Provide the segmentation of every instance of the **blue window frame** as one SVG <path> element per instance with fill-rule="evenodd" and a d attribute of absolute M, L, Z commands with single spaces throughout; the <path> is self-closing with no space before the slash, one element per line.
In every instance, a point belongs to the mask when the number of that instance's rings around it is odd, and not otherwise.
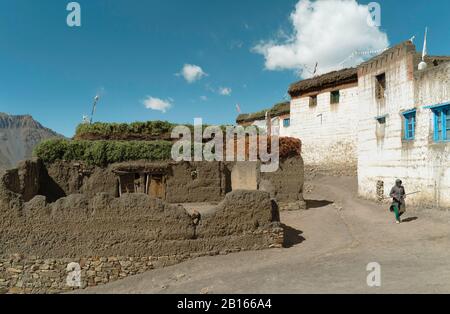
<path fill-rule="evenodd" d="M 403 113 L 404 119 L 404 139 L 407 140 L 414 140 L 415 138 L 416 115 L 416 110 L 411 110 Z"/>
<path fill-rule="evenodd" d="M 288 127 L 290 126 L 290 118 L 287 118 L 283 120 L 283 127 L 287 128 Z"/>
<path fill-rule="evenodd" d="M 448 105 L 444 105 L 431 108 L 433 112 L 434 116 L 434 141 L 439 142 L 450 141 L 450 104 L 446 104 Z"/>

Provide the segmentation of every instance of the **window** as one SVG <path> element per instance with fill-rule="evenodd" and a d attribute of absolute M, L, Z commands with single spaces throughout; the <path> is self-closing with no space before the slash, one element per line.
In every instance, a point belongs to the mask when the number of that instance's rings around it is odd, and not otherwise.
<path fill-rule="evenodd" d="M 317 95 L 313 95 L 315 96 L 311 96 L 309 100 L 309 105 L 310 107 L 314 107 L 317 106 Z"/>
<path fill-rule="evenodd" d="M 287 128 L 288 127 L 290 126 L 290 118 L 287 118 L 283 120 L 283 127 Z"/>
<path fill-rule="evenodd" d="M 385 114 L 384 116 L 380 116 L 375 118 L 380 125 L 386 124 L 386 117 L 387 117 Z"/>
<path fill-rule="evenodd" d="M 404 121 L 404 139 L 407 140 L 414 140 L 415 136 L 416 115 L 416 110 L 412 110 L 403 113 Z"/>
<path fill-rule="evenodd" d="M 388 115 L 386 114 L 384 115 L 383 115 L 375 117 L 376 121 L 377 121 L 376 126 L 376 133 L 377 139 L 382 139 L 385 137 L 386 127 L 386 123 Z"/>
<path fill-rule="evenodd" d="M 340 101 L 340 91 L 338 90 L 339 91 L 335 91 L 331 92 L 330 99 L 330 103 L 333 104 L 338 104 Z"/>
<path fill-rule="evenodd" d="M 386 85 L 386 77 L 385 73 L 384 73 L 377 76 L 376 77 L 376 98 L 378 99 L 382 99 L 385 97 Z"/>
<path fill-rule="evenodd" d="M 450 141 L 450 105 L 441 106 L 432 108 L 434 115 L 434 141 L 439 142 L 446 141 Z"/>

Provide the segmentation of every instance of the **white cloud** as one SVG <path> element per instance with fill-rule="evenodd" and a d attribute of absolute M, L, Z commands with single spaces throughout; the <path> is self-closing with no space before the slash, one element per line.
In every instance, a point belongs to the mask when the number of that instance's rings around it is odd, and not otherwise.
<path fill-rule="evenodd" d="M 288 39 L 279 35 L 276 40 L 263 41 L 252 50 L 265 56 L 265 69 L 272 70 L 292 70 L 299 71 L 302 77 L 312 76 L 310 72 L 314 69 L 316 62 L 318 62 L 318 73 L 324 73 L 342 68 L 356 65 L 364 60 L 364 56 L 359 55 L 349 58 L 355 51 L 368 51 L 381 50 L 387 48 L 389 44 L 387 35 L 378 28 L 370 26 L 367 21 L 369 11 L 367 5 L 360 5 L 354 0 L 336 0 L 320 1 L 300 0 L 297 4 L 295 10 L 290 16 L 290 20 L 293 26 L 293 34 L 288 35 Z"/>
<path fill-rule="evenodd" d="M 205 76 L 207 76 L 207 75 L 200 66 L 197 65 L 185 64 L 182 69 L 180 73 L 176 74 L 179 76 L 183 76 L 185 80 L 189 83 L 192 83 L 199 80 Z"/>
<path fill-rule="evenodd" d="M 227 87 L 220 87 L 219 90 L 219 94 L 224 96 L 228 96 L 231 95 L 232 91 L 232 89 Z"/>
<path fill-rule="evenodd" d="M 208 97 L 203 95 L 199 97 L 201 98 L 200 99 L 203 101 L 207 101 L 208 99 Z"/>
<path fill-rule="evenodd" d="M 169 99 L 168 100 L 164 100 L 157 98 L 149 96 L 147 96 L 147 98 L 143 100 L 143 102 L 144 106 L 148 109 L 160 111 L 164 113 L 169 109 L 173 106 L 172 105 L 173 100 Z"/>

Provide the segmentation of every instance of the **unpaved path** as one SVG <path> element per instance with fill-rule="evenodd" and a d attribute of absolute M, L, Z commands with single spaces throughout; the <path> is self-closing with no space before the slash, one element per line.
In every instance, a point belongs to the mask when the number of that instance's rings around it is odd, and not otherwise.
<path fill-rule="evenodd" d="M 166 268 L 155 270 L 106 285 L 82 291 L 82 293 L 276 293 L 415 293 L 450 293 L 450 222 L 448 213 L 420 210 L 407 212 L 407 222 L 396 226 L 392 215 L 384 207 L 356 198 L 356 178 L 318 177 L 309 182 L 306 197 L 309 207 L 308 211 L 285 212 L 281 214 L 282 222 L 289 227 L 290 248 L 237 253 L 225 256 L 203 257 Z M 381 266 L 382 286 L 378 288 L 368 288 L 366 281 L 367 274 L 366 267 L 369 262 L 378 262 Z"/>

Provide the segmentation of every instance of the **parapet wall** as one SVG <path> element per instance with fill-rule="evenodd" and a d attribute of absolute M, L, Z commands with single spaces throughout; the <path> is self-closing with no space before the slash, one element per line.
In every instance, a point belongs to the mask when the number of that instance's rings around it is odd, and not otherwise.
<path fill-rule="evenodd" d="M 304 177 L 304 166 L 302 156 L 298 156 L 287 159 L 280 163 L 279 170 L 275 172 L 261 173 L 260 182 L 260 190 L 264 190 L 270 193 L 272 198 L 276 199 L 279 205 L 281 210 L 293 210 L 304 209 L 307 207 L 303 197 Z"/>

